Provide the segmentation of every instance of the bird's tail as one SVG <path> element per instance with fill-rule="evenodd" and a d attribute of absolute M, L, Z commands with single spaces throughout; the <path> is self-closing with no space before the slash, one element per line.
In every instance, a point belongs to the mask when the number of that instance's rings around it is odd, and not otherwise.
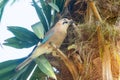
<path fill-rule="evenodd" d="M 16 67 L 16 71 L 18 71 L 22 69 L 23 68 L 33 60 L 31 57 L 28 57 L 28 58 Z"/>

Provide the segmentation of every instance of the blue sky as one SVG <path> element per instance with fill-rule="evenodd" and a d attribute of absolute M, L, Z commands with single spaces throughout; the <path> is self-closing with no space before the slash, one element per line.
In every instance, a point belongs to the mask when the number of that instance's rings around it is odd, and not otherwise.
<path fill-rule="evenodd" d="M 2 20 L 0 24 L 0 43 L 3 43 L 5 39 L 6 39 L 13 36 L 13 34 L 7 30 L 7 26 L 19 26 L 24 27 L 30 30 L 32 30 L 31 27 L 31 25 L 39 21 L 39 20 L 35 11 L 34 7 L 32 7 L 30 2 L 33 0 L 17 0 L 19 1 L 15 0 L 18 2 L 15 2 L 12 6 L 11 3 L 8 3 L 6 7 L 3 15 Z M 26 56 L 31 52 L 33 47 L 28 49 L 29 48 L 23 49 L 17 49 L 10 47 L 2 45 L 3 47 L 2 49 L 0 46 L 0 62 L 2 62 L 8 60 L 20 58 Z"/>

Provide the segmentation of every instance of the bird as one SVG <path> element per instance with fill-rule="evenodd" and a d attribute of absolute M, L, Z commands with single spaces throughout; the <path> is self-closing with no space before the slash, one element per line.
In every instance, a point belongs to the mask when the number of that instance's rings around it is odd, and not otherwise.
<path fill-rule="evenodd" d="M 52 52 L 53 50 L 53 49 L 50 44 L 51 42 L 55 44 L 57 48 L 59 48 L 63 42 L 66 37 L 67 33 L 67 30 L 69 26 L 73 24 L 73 20 L 71 19 L 65 18 L 63 18 L 59 20 L 58 21 L 54 26 L 55 27 L 53 27 L 46 33 L 44 38 L 42 42 L 39 44 L 37 46 L 29 57 L 21 63 L 16 67 L 16 71 L 18 71 L 22 69 L 26 66 L 32 61 L 36 58 L 40 56 L 41 55 L 45 54 L 46 53 L 47 54 Z"/>

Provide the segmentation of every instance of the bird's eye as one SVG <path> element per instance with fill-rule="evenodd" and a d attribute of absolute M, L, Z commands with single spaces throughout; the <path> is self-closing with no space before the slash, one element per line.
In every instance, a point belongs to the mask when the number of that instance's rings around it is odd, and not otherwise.
<path fill-rule="evenodd" d="M 69 22 L 65 21 L 64 20 L 63 24 L 67 24 Z"/>

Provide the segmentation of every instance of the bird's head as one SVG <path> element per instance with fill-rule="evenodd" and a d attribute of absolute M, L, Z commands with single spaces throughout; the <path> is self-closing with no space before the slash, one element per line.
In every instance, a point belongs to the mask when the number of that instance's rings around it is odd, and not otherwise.
<path fill-rule="evenodd" d="M 58 24 L 62 26 L 61 27 L 61 28 L 66 29 L 71 25 L 73 25 L 73 20 L 72 19 L 62 18 L 64 19 L 60 19 L 58 22 Z M 59 27 L 60 27 L 60 26 L 59 26 Z"/>

